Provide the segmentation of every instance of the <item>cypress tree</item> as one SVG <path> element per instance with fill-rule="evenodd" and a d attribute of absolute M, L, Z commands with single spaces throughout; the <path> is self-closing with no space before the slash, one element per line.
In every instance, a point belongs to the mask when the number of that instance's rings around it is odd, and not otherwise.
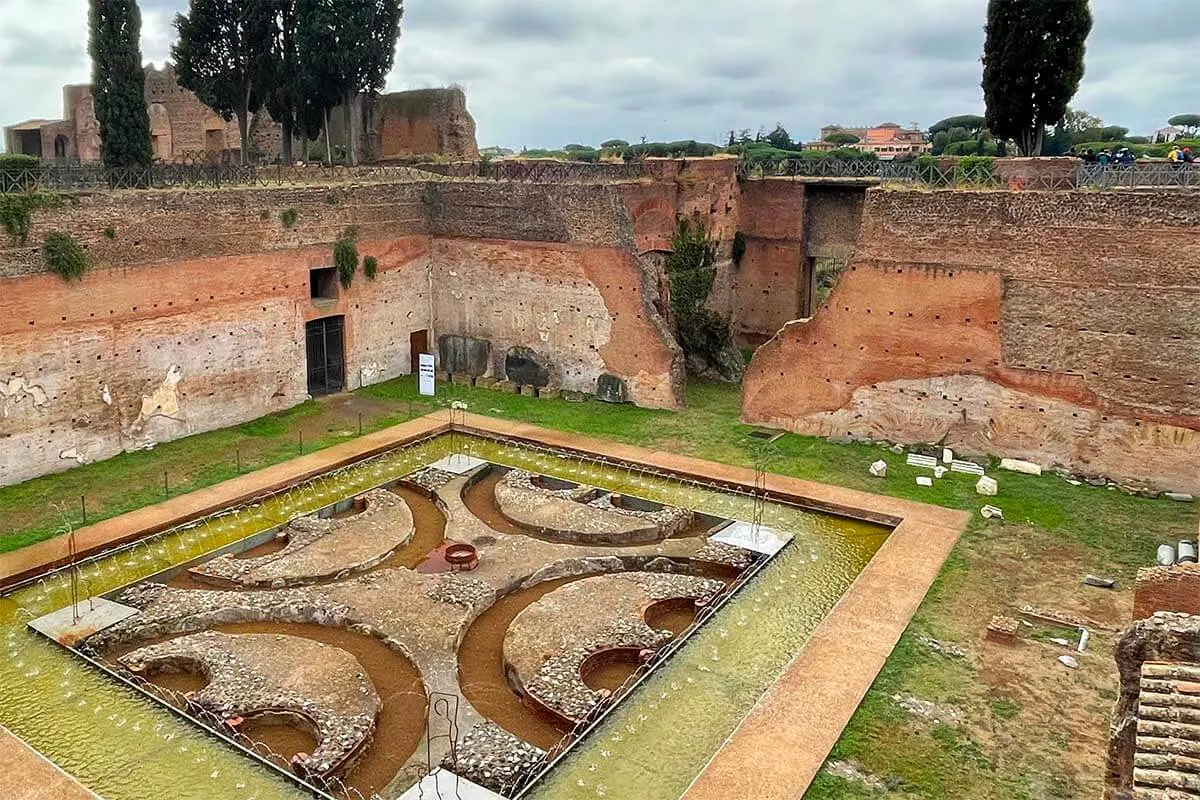
<path fill-rule="evenodd" d="M 997 138 L 1014 140 L 1025 156 L 1040 155 L 1046 128 L 1061 122 L 1084 74 L 1085 43 L 1092 26 L 1092 17 L 1087 0 L 989 0 L 983 61 L 984 65 L 982 85 L 985 99 L 987 127 Z"/>
<path fill-rule="evenodd" d="M 148 111 L 144 92 L 145 78 L 140 49 L 141 16 L 136 0 L 90 0 L 89 21 L 90 26 L 89 53 L 92 59 L 92 88 L 96 115 L 100 130 L 102 159 L 105 166 L 111 168 L 125 168 L 149 165 L 153 157 Z"/>

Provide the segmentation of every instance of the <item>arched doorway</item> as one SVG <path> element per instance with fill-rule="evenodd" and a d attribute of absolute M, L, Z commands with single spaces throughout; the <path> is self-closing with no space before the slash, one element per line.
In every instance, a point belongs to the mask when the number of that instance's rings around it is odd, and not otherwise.
<path fill-rule="evenodd" d="M 65 159 L 68 157 L 67 153 L 69 142 L 68 137 L 63 134 L 58 134 L 53 141 L 54 159 Z"/>

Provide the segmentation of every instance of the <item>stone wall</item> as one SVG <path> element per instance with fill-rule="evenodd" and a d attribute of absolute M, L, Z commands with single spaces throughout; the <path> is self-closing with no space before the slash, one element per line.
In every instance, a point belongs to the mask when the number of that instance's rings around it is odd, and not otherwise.
<path fill-rule="evenodd" d="M 1160 611 L 1177 612 L 1200 616 L 1200 566 L 1193 564 L 1181 564 L 1168 567 L 1160 566 L 1147 567 L 1139 569 L 1135 580 L 1133 615 L 1134 620 L 1145 619 Z"/>
<path fill-rule="evenodd" d="M 619 194 L 610 187 L 567 187 L 456 182 L 324 187 L 99 193 L 79 196 L 61 206 L 37 211 L 26 245 L 0 234 L 0 282 L 7 312 L 0 320 L 0 486 L 195 433 L 240 423 L 306 400 L 305 322 L 324 317 L 345 317 L 345 384 L 350 389 L 411 372 L 410 333 L 426 330 L 431 347 L 439 334 L 481 335 L 501 357 L 510 347 L 525 346 L 547 358 L 555 385 L 593 392 L 600 374 L 612 374 L 627 382 L 632 400 L 648 406 L 675 407 L 680 401 L 678 354 L 652 304 L 658 278 L 636 257 L 630 218 Z M 361 275 L 332 299 L 311 299 L 309 270 L 332 266 L 332 243 L 351 227 L 357 231 L 360 255 L 377 257 L 380 272 L 373 282 Z M 71 285 L 45 271 L 39 244 L 51 229 L 70 232 L 86 249 L 94 269 Z M 280 221 L 285 210 L 297 212 L 294 227 Z"/>
<path fill-rule="evenodd" d="M 942 440 L 967 451 L 1018 456 L 1087 473 L 1108 474 L 1162 486 L 1193 490 L 1200 486 L 1200 411 L 1196 390 L 1200 374 L 1200 216 L 1200 197 L 1159 193 L 906 192 L 874 190 L 867 195 L 859 241 L 849 265 L 829 299 L 811 321 L 792 322 L 756 354 L 745 383 L 744 418 L 816 435 L 869 436 L 910 442 Z"/>
<path fill-rule="evenodd" d="M 361 159 L 368 161 L 383 161 L 437 155 L 459 160 L 474 160 L 479 158 L 475 121 L 467 109 L 465 93 L 458 87 L 423 89 L 369 96 L 361 95 L 354 101 L 355 131 L 359 138 Z M 330 139 L 335 144 L 346 143 L 346 122 L 343 109 L 334 109 L 329 121 Z"/>
<path fill-rule="evenodd" d="M 758 344 L 769 338 L 789 322 L 802 316 L 808 288 L 805 270 L 804 232 L 805 228 L 805 184 L 782 178 L 747 182 L 743 188 L 740 213 L 740 228 L 746 240 L 746 252 L 737 268 L 733 309 L 734 333 Z"/>

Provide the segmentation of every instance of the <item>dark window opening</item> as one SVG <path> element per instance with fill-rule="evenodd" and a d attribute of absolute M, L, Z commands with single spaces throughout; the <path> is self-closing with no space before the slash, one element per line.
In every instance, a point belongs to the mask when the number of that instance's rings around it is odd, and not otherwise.
<path fill-rule="evenodd" d="M 310 269 L 310 297 L 314 300 L 336 300 L 338 296 L 338 283 L 336 269 L 331 267 Z"/>

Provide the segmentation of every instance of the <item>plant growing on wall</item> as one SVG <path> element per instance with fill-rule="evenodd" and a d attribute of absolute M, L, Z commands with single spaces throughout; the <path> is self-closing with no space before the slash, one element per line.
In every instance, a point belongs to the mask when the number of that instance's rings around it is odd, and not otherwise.
<path fill-rule="evenodd" d="M 366 256 L 363 261 L 363 270 L 365 277 L 369 280 L 373 281 L 376 279 L 378 270 L 378 262 L 375 256 Z"/>
<path fill-rule="evenodd" d="M 58 275 L 68 282 L 80 278 L 90 267 L 86 254 L 74 237 L 67 233 L 59 231 L 51 231 L 45 237 L 42 248 L 43 257 L 48 270 Z"/>
<path fill-rule="evenodd" d="M 357 230 L 353 228 L 347 228 L 335 243 L 333 255 L 334 265 L 337 270 L 339 281 L 344 289 L 350 289 L 359 264 L 359 256 L 357 248 Z"/>
<path fill-rule="evenodd" d="M 673 238 L 673 251 L 665 263 L 670 292 L 670 304 L 677 338 L 687 360 L 690 371 L 732 381 L 740 380 L 744 372 L 744 361 L 733 344 L 728 321 L 705 305 L 715 283 L 718 242 L 711 238 L 701 222 L 680 217 Z"/>
<path fill-rule="evenodd" d="M 280 221 L 285 228 L 291 229 L 296 225 L 298 217 L 298 213 L 295 208 L 287 208 L 280 213 Z"/>
<path fill-rule="evenodd" d="M 737 231 L 734 236 L 731 255 L 735 267 L 740 267 L 741 263 L 746 251 L 746 239 L 743 232 Z"/>
<path fill-rule="evenodd" d="M 14 241 L 20 245 L 26 244 L 32 221 L 32 212 L 38 209 L 55 206 L 61 202 L 61 196 L 45 193 L 8 193 L 0 195 L 0 224 Z"/>

